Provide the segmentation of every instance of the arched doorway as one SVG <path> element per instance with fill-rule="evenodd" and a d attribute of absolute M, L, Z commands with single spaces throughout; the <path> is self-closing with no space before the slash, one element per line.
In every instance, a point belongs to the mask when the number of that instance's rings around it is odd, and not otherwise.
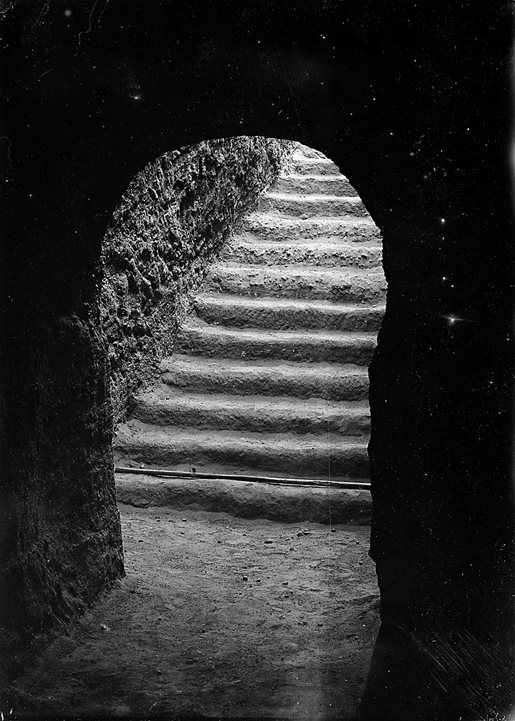
<path fill-rule="evenodd" d="M 117 446 L 139 474 L 118 475 L 129 585 L 137 579 L 148 589 L 145 599 L 133 592 L 129 605 L 147 631 L 147 650 L 118 646 L 118 664 L 124 677 L 132 676 L 127 664 L 140 653 L 145 658 L 174 637 L 183 649 L 174 656 L 158 650 L 162 691 L 158 710 L 180 708 L 170 689 L 170 676 L 187 666 L 191 682 L 181 681 L 184 704 L 189 700 L 195 711 L 240 715 L 252 713 L 298 714 L 311 718 L 336 713 L 353 714 L 363 686 L 378 621 L 378 596 L 373 567 L 366 555 L 370 509 L 368 491 L 331 488 L 328 483 L 368 481 L 365 449 L 368 439 L 367 364 L 382 315 L 381 250 L 379 233 L 346 179 L 322 153 L 296 145 L 279 176 L 251 214 L 247 212 L 207 269 L 207 281 L 198 290 L 175 343 L 178 352 L 165 361 L 161 385 L 139 395 L 140 409 L 124 429 L 130 447 Z M 196 353 L 186 326 L 195 318 L 212 335 L 248 333 L 248 317 L 258 339 L 250 346 L 225 344 L 220 360 L 216 346 Z M 285 485 L 223 480 L 235 470 L 230 461 L 220 464 L 218 433 L 242 443 L 237 452 L 240 472 L 282 475 Z M 193 480 L 149 475 L 141 465 L 181 471 L 172 461 L 188 424 L 193 443 L 186 453 L 198 453 L 183 464 L 183 470 L 211 471 L 212 479 Z M 158 457 L 131 456 L 146 426 L 162 439 Z M 275 443 L 286 457 L 283 466 L 268 458 Z M 115 273 L 112 286 L 121 288 L 120 298 L 132 284 Z M 297 409 L 288 428 L 280 427 L 285 407 Z M 145 282 L 131 288 L 135 298 L 148 298 Z M 167 606 L 156 615 L 152 592 L 157 600 L 167 594 Z M 320 450 L 314 462 L 303 449 L 310 443 Z M 147 275 L 150 249 L 146 245 L 141 272 Z M 124 625 L 121 635 L 131 637 L 138 629 Z M 131 251 L 135 258 L 140 239 L 136 233 Z M 139 678 L 141 697 L 147 694 L 145 679 Z M 110 638 L 110 646 L 120 643 L 117 630 Z M 213 360 L 223 364 L 218 373 L 213 372 Z M 121 215 L 128 228 L 135 228 L 129 217 Z M 148 630 L 158 626 L 160 641 Z M 262 666 L 266 654 L 270 654 L 268 670 Z M 286 347 L 285 357 L 272 351 Z M 235 273 L 243 279 L 232 287 Z M 221 284 L 223 293 L 211 292 Z M 335 459 L 341 445 L 345 452 Z"/>
<path fill-rule="evenodd" d="M 369 416 L 367 400 L 367 369 L 384 309 L 384 276 L 382 272 L 380 234 L 353 188 L 328 158 L 304 146 L 291 143 L 280 175 L 250 214 L 246 213 L 203 271 L 208 273 L 174 342 L 174 356 L 164 362 L 160 385 L 137 397 L 133 421 L 119 430 L 117 444 L 118 465 L 227 476 L 246 475 L 368 483 L 367 451 Z M 109 245 L 125 243 L 123 226 L 108 235 Z M 127 286 L 111 268 L 116 283 Z M 175 318 L 164 322 L 175 331 Z M 158 217 L 163 201 L 156 198 Z M 149 207 L 149 236 L 152 212 Z M 160 232 L 165 243 L 166 231 Z M 203 236 L 196 243 L 205 244 Z"/>

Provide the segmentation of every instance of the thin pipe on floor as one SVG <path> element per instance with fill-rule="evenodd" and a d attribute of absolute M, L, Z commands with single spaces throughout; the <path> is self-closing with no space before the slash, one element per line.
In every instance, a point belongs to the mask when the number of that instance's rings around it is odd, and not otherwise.
<path fill-rule="evenodd" d="M 352 490 L 365 490 L 370 491 L 371 484 L 367 482 L 341 481 L 325 481 L 316 479 L 294 478 L 271 477 L 248 475 L 237 475 L 218 473 L 199 473 L 143 468 L 125 467 L 115 466 L 115 473 L 147 475 L 160 477 L 181 478 L 188 478 L 229 480 L 295 486 L 328 487 Z"/>

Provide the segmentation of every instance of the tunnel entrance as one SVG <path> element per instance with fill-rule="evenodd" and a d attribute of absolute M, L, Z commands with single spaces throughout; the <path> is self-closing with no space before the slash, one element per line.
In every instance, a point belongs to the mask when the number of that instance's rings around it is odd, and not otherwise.
<path fill-rule="evenodd" d="M 242 215 L 206 267 L 204 281 L 193 284 L 187 305 L 163 294 L 155 300 L 171 313 L 158 327 L 170 326 L 175 351 L 161 361 L 156 382 L 147 382 L 136 396 L 130 419 L 119 425 L 115 448 L 117 488 L 127 579 L 90 613 L 63 653 L 57 648 L 45 658 L 44 673 L 33 669 L 18 683 L 50 698 L 46 710 L 72 709 L 76 715 L 94 709 L 104 716 L 152 716 L 322 719 L 355 718 L 379 625 L 379 596 L 374 565 L 368 556 L 370 505 L 366 451 L 369 429 L 367 368 L 384 308 L 384 281 L 379 233 L 347 179 L 319 152 L 295 143 L 282 161 L 273 180 Z M 105 295 L 111 331 L 114 401 L 121 397 L 118 369 L 124 365 L 123 333 L 133 355 L 144 354 L 143 330 L 152 285 L 144 283 L 156 265 L 148 246 L 138 250 L 137 221 L 129 221 L 126 241 L 133 258 L 108 267 Z M 148 237 L 156 230 L 143 224 Z"/>
<path fill-rule="evenodd" d="M 162 361 L 159 383 L 136 397 L 132 418 L 117 431 L 116 452 L 118 467 L 158 470 L 213 478 L 300 481 L 317 486 L 337 485 L 367 489 L 369 420 L 367 370 L 384 310 L 385 281 L 381 266 L 381 241 L 379 232 L 351 184 L 324 154 L 297 143 L 291 143 L 288 157 L 272 185 L 261 196 L 257 206 L 234 227 L 193 298 L 175 343 L 174 354 Z M 128 482 L 122 475 L 119 488 Z"/>
<path fill-rule="evenodd" d="M 136 396 L 131 418 L 119 426 L 115 448 L 117 465 L 132 466 L 133 473 L 117 473 L 117 493 L 124 543 L 126 579 L 82 624 L 80 643 L 72 634 L 73 655 L 56 652 L 45 660 L 45 678 L 34 672 L 19 682 L 51 696 L 50 708 L 72 708 L 77 713 L 95 707 L 105 714 L 163 714 L 315 718 L 355 718 L 379 624 L 379 596 L 373 563 L 368 556 L 370 503 L 369 490 L 328 487 L 330 483 L 368 483 L 366 453 L 369 426 L 367 366 L 383 311 L 380 235 L 353 189 L 331 161 L 318 152 L 295 143 L 273 179 L 211 259 L 204 282 L 195 284 L 179 324 L 176 313 L 184 304 L 151 282 L 156 263 L 148 245 L 138 249 L 138 220 L 130 220 L 125 241 L 132 258 L 123 259 L 124 243 L 118 245 L 118 268 L 111 253 L 107 271 L 110 320 L 123 333 L 112 341 L 113 398 L 120 398 L 119 370 L 128 347 L 130 360 L 145 352 L 143 331 L 153 296 L 169 310 L 174 349 L 161 363 L 156 384 L 148 382 Z M 224 477 L 245 475 L 281 477 L 282 483 L 238 482 Z M 206 479 L 186 477 L 194 471 L 219 477 Z M 190 195 L 178 212 L 196 205 Z M 142 222 L 147 238 L 156 229 Z M 180 278 L 167 278 L 176 291 Z M 183 477 L 165 477 L 167 470 Z"/>

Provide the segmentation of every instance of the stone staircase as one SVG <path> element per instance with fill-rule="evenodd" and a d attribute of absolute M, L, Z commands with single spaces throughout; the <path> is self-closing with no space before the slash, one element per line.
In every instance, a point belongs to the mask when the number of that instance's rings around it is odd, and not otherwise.
<path fill-rule="evenodd" d="M 332 162 L 317 152 L 299 144 L 288 166 L 268 192 L 264 194 L 256 211 L 245 218 L 242 230 L 230 240 L 217 264 L 213 265 L 178 338 L 175 355 L 163 361 L 160 386 L 137 397 L 133 419 L 119 429 L 115 449 L 118 464 L 191 471 L 352 480 L 368 478 L 367 446 L 369 429 L 368 368 L 384 310 L 386 284 L 381 265 L 381 245 L 379 232 L 353 188 Z"/>

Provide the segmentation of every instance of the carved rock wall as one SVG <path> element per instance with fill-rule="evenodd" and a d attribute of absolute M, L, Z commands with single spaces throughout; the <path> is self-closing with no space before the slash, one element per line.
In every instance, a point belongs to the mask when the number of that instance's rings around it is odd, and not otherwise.
<path fill-rule="evenodd" d="M 108 341 L 114 415 L 116 420 L 121 420 L 130 406 L 131 397 L 138 387 L 155 376 L 159 360 L 172 352 L 178 328 L 188 302 L 188 295 L 204 276 L 210 262 L 220 250 L 230 231 L 244 214 L 254 207 L 260 194 L 277 176 L 282 159 L 289 153 L 289 142 L 257 137 L 239 137 L 226 140 L 207 141 L 165 154 L 146 167 L 131 183 L 115 213 L 105 239 L 103 254 L 105 270 L 101 303 L 102 322 Z"/>

